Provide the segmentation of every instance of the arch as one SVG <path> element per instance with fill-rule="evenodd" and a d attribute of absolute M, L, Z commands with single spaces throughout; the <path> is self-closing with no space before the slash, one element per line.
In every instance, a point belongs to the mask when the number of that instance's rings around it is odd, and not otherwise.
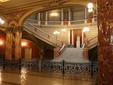
<path fill-rule="evenodd" d="M 20 26 L 22 26 L 26 18 L 30 15 L 34 13 L 40 11 L 38 12 L 42 11 L 51 10 L 59 8 L 62 8 L 67 7 L 65 8 L 69 7 L 73 7 L 72 6 L 74 7 L 75 5 L 79 6 L 78 5 L 81 7 L 82 6 L 83 7 L 84 6 L 85 8 L 85 5 L 83 3 L 81 6 L 81 3 L 77 4 L 68 4 L 56 7 L 50 8 L 45 8 L 41 7 L 35 8 L 25 13 L 20 20 L 18 24 Z"/>
<path fill-rule="evenodd" d="M 10 27 L 13 23 L 13 25 L 18 26 L 18 24 L 16 20 L 11 21 L 8 25 Z"/>
<path fill-rule="evenodd" d="M 43 7 L 38 7 L 40 8 L 36 8 L 29 11 L 24 14 L 20 20 L 18 24 L 20 26 L 22 26 L 23 23 L 28 16 L 37 11 L 39 11 L 43 9 Z"/>

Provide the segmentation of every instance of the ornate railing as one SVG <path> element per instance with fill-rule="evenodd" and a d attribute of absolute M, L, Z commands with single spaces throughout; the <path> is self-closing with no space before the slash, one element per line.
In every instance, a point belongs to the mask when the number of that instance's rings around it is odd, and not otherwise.
<path fill-rule="evenodd" d="M 63 61 L 61 62 L 54 62 L 50 60 L 42 60 L 40 63 L 40 60 L 4 60 L 4 62 L 1 61 L 0 64 L 1 62 L 1 66 L 3 66 L 3 69 L 7 69 L 9 70 L 16 69 L 21 70 L 22 67 L 25 67 L 28 71 L 35 72 L 42 72 L 46 73 L 44 72 L 55 73 L 59 73 L 65 75 L 80 75 L 78 76 L 83 75 L 93 76 L 97 74 L 98 70 L 98 66 L 96 62 L 88 63 L 71 63 Z"/>
<path fill-rule="evenodd" d="M 85 19 L 80 20 L 66 21 L 40 21 L 32 19 L 29 19 L 25 20 L 32 24 L 35 25 L 75 25 L 79 24 L 92 23 L 90 22 L 89 22 Z M 96 21 L 96 19 L 94 19 L 95 23 Z M 93 21 L 94 20 L 92 20 L 92 21 Z"/>

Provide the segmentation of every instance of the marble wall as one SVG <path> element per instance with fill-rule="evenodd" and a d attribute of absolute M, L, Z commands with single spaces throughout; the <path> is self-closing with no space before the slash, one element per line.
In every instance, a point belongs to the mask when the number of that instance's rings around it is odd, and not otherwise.
<path fill-rule="evenodd" d="M 98 53 L 99 57 L 99 84 L 97 85 L 113 85 L 113 43 L 111 42 L 112 40 L 111 41 L 113 34 L 113 0 L 97 0 L 98 2 L 98 34 L 99 38 L 98 36 L 99 44 L 99 53 L 98 51 L 99 55 Z"/>

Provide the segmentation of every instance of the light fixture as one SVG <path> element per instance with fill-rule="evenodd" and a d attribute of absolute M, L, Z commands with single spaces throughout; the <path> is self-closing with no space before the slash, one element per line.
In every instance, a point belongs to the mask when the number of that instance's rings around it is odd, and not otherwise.
<path fill-rule="evenodd" d="M 21 46 L 27 46 L 27 42 L 23 42 L 22 41 Z"/>
<path fill-rule="evenodd" d="M 59 34 L 61 33 L 57 31 L 56 31 L 52 33 L 56 35 Z"/>
<path fill-rule="evenodd" d="M 56 17 L 60 15 L 56 12 L 52 12 L 51 14 L 50 12 L 50 16 L 55 16 Z"/>
<path fill-rule="evenodd" d="M 1 17 L 0 20 L 0 24 L 4 24 L 4 21 Z"/>
<path fill-rule="evenodd" d="M 1 39 L 0 41 L 0 45 L 3 45 L 3 41 Z"/>
<path fill-rule="evenodd" d="M 89 8 L 93 8 L 93 3 L 89 2 L 91 3 L 88 3 L 87 7 Z"/>
<path fill-rule="evenodd" d="M 6 2 L 11 0 L 0 0 L 0 2 Z"/>
<path fill-rule="evenodd" d="M 93 8 L 88 8 L 88 12 L 93 12 Z"/>
<path fill-rule="evenodd" d="M 62 32 L 66 32 L 66 31 L 65 27 L 63 30 L 62 28 Z"/>
<path fill-rule="evenodd" d="M 88 6 L 88 12 L 93 12 L 93 3 L 89 2 L 91 3 L 88 3 L 87 8 Z"/>
<path fill-rule="evenodd" d="M 86 32 L 90 31 L 89 30 L 89 28 L 87 27 L 83 27 L 85 28 L 81 31 Z"/>

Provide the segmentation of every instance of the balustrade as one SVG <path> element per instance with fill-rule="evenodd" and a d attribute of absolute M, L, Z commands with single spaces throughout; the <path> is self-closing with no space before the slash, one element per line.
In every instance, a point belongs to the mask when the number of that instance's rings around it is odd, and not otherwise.
<path fill-rule="evenodd" d="M 93 18 L 92 17 L 91 22 L 90 21 L 89 23 L 87 19 L 78 20 L 70 21 L 63 20 L 65 21 L 41 21 L 42 23 L 43 24 L 39 23 L 41 24 L 38 24 L 38 20 L 28 19 L 26 21 L 34 25 L 45 25 L 45 26 L 50 25 L 73 25 L 82 24 L 91 23 L 95 23 L 97 21 L 96 18 Z M 45 22 L 47 23 L 45 24 L 44 24 Z"/>
<path fill-rule="evenodd" d="M 35 36 L 39 38 L 40 39 L 44 38 L 42 39 L 46 41 L 45 42 L 51 43 L 52 45 L 56 45 L 57 42 L 57 46 L 62 46 L 62 40 L 61 42 L 58 38 L 56 43 L 56 38 L 53 36 L 52 36 L 49 34 L 36 27 L 30 23 L 26 22 L 24 25 L 25 28 L 27 28 L 23 30 L 25 30 L 29 33 L 31 34 L 31 33 Z M 38 36 L 39 36 L 40 37 L 38 37 Z"/>

